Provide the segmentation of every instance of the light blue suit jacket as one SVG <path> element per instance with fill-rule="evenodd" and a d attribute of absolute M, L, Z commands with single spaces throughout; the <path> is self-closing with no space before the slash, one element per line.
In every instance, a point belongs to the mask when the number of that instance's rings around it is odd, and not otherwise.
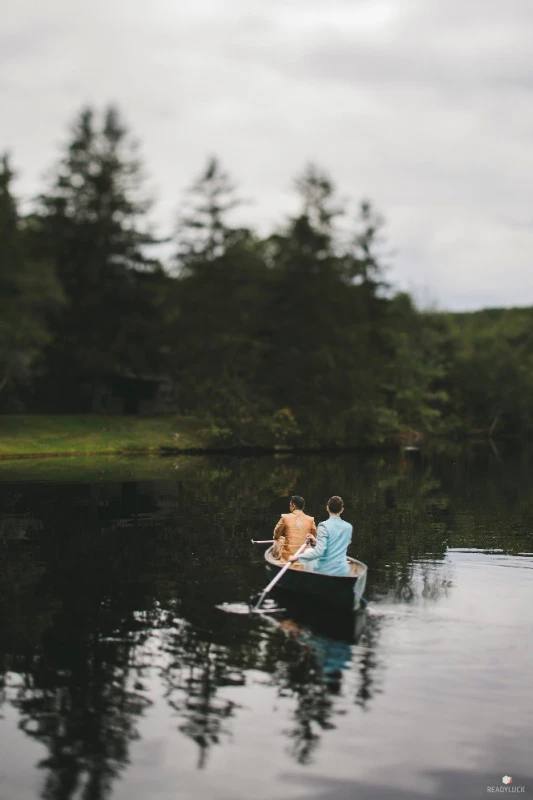
<path fill-rule="evenodd" d="M 352 537 L 353 526 L 339 517 L 330 517 L 327 521 L 319 523 L 317 530 L 317 542 L 315 548 L 309 548 L 299 556 L 299 560 L 304 566 L 306 570 L 326 574 L 341 576 L 346 576 L 350 574 L 349 566 L 346 560 L 346 553 Z"/>

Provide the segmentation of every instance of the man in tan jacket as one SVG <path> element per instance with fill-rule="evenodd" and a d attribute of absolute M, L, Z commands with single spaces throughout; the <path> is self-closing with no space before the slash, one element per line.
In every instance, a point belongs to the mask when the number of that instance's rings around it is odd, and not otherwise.
<path fill-rule="evenodd" d="M 317 531 L 314 518 L 305 514 L 303 510 L 305 506 L 305 502 L 302 497 L 295 495 L 290 498 L 290 513 L 282 514 L 280 519 L 275 527 L 273 535 L 274 541 L 284 536 L 284 542 L 281 550 L 280 561 L 285 564 L 288 561 L 290 556 L 294 555 L 297 551 L 305 542 L 309 536 L 311 543 L 316 542 L 316 535 Z"/>

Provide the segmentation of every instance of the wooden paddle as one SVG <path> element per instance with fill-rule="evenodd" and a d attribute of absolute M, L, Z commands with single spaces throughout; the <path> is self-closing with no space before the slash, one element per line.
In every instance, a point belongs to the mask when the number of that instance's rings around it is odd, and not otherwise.
<path fill-rule="evenodd" d="M 256 605 L 251 608 L 251 612 L 257 612 L 265 597 L 278 582 L 286 571 L 291 567 L 294 562 L 289 561 L 265 588 L 261 594 Z M 296 552 L 294 556 L 298 556 L 308 547 L 309 540 L 307 539 Z"/>

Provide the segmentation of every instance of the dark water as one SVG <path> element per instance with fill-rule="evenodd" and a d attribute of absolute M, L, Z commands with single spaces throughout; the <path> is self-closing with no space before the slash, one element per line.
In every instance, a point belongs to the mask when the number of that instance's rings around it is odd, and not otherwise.
<path fill-rule="evenodd" d="M 150 480 L 151 464 L 136 470 L 137 480 L 94 480 L 84 483 L 79 465 L 71 470 L 76 481 L 5 480 L 0 485 L 0 799 L 42 798 L 57 800 L 214 798 L 218 800 L 309 798 L 369 800 L 485 797 L 489 786 L 501 787 L 504 774 L 533 795 L 533 457 L 526 453 L 500 452 L 481 447 L 456 455 L 327 456 L 243 459 L 184 459 L 157 464 L 157 480 Z M 351 552 L 369 565 L 369 612 L 347 617 L 278 598 L 287 610 L 267 619 L 221 613 L 216 604 L 245 601 L 264 586 L 263 549 L 249 544 L 251 538 L 267 538 L 290 493 L 304 494 L 310 513 L 323 520 L 324 502 L 331 493 L 343 494 L 356 534 Z"/>

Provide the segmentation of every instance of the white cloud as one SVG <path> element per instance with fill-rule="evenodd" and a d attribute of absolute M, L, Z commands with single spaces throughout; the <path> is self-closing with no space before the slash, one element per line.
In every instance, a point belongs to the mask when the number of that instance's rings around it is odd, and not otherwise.
<path fill-rule="evenodd" d="M 411 0 L 387 2 L 359 0 L 198 0 L 193 4 L 171 0 L 94 0 L 90 5 L 51 0 L 42 5 L 30 0 L 4 0 L 8 10 L 0 37 L 0 99 L 3 115 L 1 147 L 8 147 L 21 174 L 18 187 L 26 199 L 41 188 L 43 171 L 53 163 L 69 122 L 83 104 L 117 101 L 140 141 L 159 200 L 155 212 L 162 228 L 169 230 L 181 193 L 202 166 L 207 155 L 215 151 L 255 203 L 244 212 L 265 230 L 295 204 L 288 192 L 293 176 L 311 158 L 329 168 L 342 194 L 371 197 L 389 220 L 390 245 L 397 252 L 389 278 L 423 298 L 434 298 L 441 307 L 472 308 L 488 304 L 533 304 L 533 199 L 532 195 L 533 73 L 533 13 L 529 0 L 449 0 L 445 3 Z"/>

